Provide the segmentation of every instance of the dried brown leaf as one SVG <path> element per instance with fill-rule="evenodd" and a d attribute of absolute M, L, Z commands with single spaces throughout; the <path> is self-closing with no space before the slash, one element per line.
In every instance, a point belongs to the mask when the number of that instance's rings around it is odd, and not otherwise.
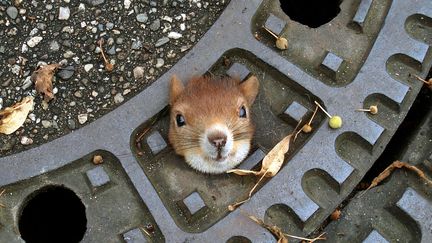
<path fill-rule="evenodd" d="M 335 209 L 335 211 L 330 215 L 330 219 L 334 221 L 339 220 L 341 216 L 341 211 L 339 209 Z"/>
<path fill-rule="evenodd" d="M 5 108 L 4 110 L 0 111 L 0 133 L 6 134 L 10 134 L 14 132 L 21 127 L 24 123 L 26 119 L 28 114 L 33 108 L 33 96 L 27 96 L 22 101 L 17 103 L 10 107 Z"/>
<path fill-rule="evenodd" d="M 262 163 L 262 167 L 260 172 L 260 176 L 261 175 L 265 174 L 266 177 L 272 177 L 277 174 L 281 167 L 284 161 L 285 155 L 288 151 L 290 146 L 290 141 L 293 135 L 291 134 L 281 140 L 264 158 Z"/>
<path fill-rule="evenodd" d="M 49 64 L 51 65 L 40 66 L 36 71 L 35 70 L 31 76 L 31 80 L 35 83 L 35 87 L 36 91 L 43 94 L 44 96 L 44 100 L 47 102 L 54 98 L 54 94 L 52 92 L 53 87 L 52 82 L 54 74 L 57 69 L 60 65 L 58 64 Z"/>
<path fill-rule="evenodd" d="M 278 142 L 267 155 L 263 159 L 260 171 L 252 171 L 248 170 L 236 169 L 229 170 L 225 173 L 234 173 L 240 175 L 251 175 L 271 177 L 275 176 L 278 172 L 282 166 L 284 161 L 285 155 L 288 151 L 290 146 L 290 142 L 293 135 L 297 133 L 297 130 L 301 124 L 302 120 L 300 120 L 295 128 L 292 133 L 288 135 Z"/>
<path fill-rule="evenodd" d="M 294 134 L 290 134 L 282 139 L 279 143 L 275 145 L 271 151 L 265 156 L 262 162 L 261 170 L 257 172 L 257 171 L 246 170 L 240 169 L 235 169 L 229 170 L 225 173 L 233 173 L 239 175 L 252 175 L 261 176 L 265 175 L 267 177 L 272 177 L 276 175 L 282 166 L 284 161 L 285 155 L 289 149 L 291 139 Z"/>
<path fill-rule="evenodd" d="M 250 191 L 248 196 L 249 197 L 241 201 L 228 205 L 228 210 L 233 211 L 239 206 L 251 199 L 253 193 L 265 176 L 266 177 L 272 177 L 276 175 L 279 171 L 283 164 L 285 158 L 285 154 L 289 151 L 290 143 L 292 137 L 296 133 L 297 129 L 301 123 L 301 119 L 292 133 L 285 137 L 277 144 L 273 148 L 264 158 L 261 167 L 261 171 L 256 171 L 237 169 L 230 170 L 225 173 L 233 173 L 239 175 L 252 175 L 261 176 L 260 178 L 254 186 Z"/>
<path fill-rule="evenodd" d="M 396 160 L 398 161 L 395 161 L 390 165 L 382 172 L 375 178 L 373 180 L 370 185 L 361 195 L 365 193 L 370 189 L 377 186 L 380 183 L 388 177 L 389 177 L 394 170 L 397 169 L 405 168 L 416 173 L 419 177 L 426 181 L 428 184 L 432 186 L 432 180 L 426 177 L 423 171 L 416 167 L 405 162 L 403 162 Z"/>

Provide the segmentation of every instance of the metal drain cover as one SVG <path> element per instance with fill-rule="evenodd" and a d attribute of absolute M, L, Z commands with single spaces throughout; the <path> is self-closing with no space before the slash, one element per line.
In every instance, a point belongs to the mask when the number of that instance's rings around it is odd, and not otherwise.
<path fill-rule="evenodd" d="M 232 1 L 216 22 L 191 51 L 158 80 L 126 103 L 92 123 L 56 140 L 27 151 L 0 158 L 0 185 L 17 194 L 4 196 L 0 200 L 7 205 L 21 205 L 24 195 L 37 188 L 37 183 L 49 184 L 62 176 L 71 176 L 71 168 L 88 181 L 76 185 L 76 191 L 86 190 L 85 195 L 91 198 L 91 187 L 105 187 L 99 193 L 113 194 L 119 203 L 132 202 L 134 210 L 112 207 L 126 214 L 135 214 L 134 221 L 123 222 L 122 227 L 106 226 L 112 234 L 99 237 L 108 240 L 116 237 L 127 242 L 132 238 L 172 242 L 204 242 L 249 239 L 255 242 L 275 242 L 274 237 L 269 232 L 247 219 L 239 210 L 228 212 L 225 206 L 245 196 L 255 179 L 230 175 L 210 176 L 192 171 L 172 150 L 167 141 L 167 117 L 163 113 L 167 105 L 168 79 L 175 73 L 183 80 L 194 74 L 237 75 L 244 78 L 253 73 L 262 83 L 257 101 L 253 107 L 257 130 L 251 155 L 241 166 L 251 168 L 258 165 L 264 154 L 295 126 L 298 120 L 312 112 L 314 99 L 320 101 L 331 114 L 337 114 L 343 118 L 344 124 L 341 129 L 333 130 L 327 126 L 327 118 L 321 114 L 315 121 L 315 133 L 301 136 L 290 151 L 285 165 L 277 176 L 268 180 L 240 209 L 279 226 L 293 234 L 306 235 L 316 230 L 330 214 L 352 191 L 379 156 L 408 112 L 422 85 L 409 74 L 425 76 L 432 65 L 431 36 L 432 4 L 429 0 L 407 1 L 343 1 L 340 6 L 341 11 L 336 18 L 316 29 L 311 29 L 291 20 L 280 9 L 277 1 Z M 7 207 L 0 210 L 0 231 L 0 239 L 10 242 L 19 241 L 19 235 L 12 229 L 16 225 L 17 211 Z M 263 24 L 288 39 L 289 47 L 285 52 L 274 48 L 274 38 L 262 29 Z M 91 168 L 88 155 L 102 149 L 110 161 L 101 169 Z M 408 191 L 397 204 L 409 214 L 415 209 L 414 201 L 420 198 L 414 191 Z M 374 116 L 354 111 L 372 104 L 378 105 L 381 111 Z M 155 226 L 154 235 L 148 239 L 139 226 L 149 222 Z M 90 224 L 84 241 L 91 242 L 99 226 Z M 428 224 L 422 224 L 420 228 L 423 243 L 431 241 L 426 230 Z M 137 134 L 148 126 L 150 131 L 136 144 Z M 380 235 L 373 232 L 364 239 L 378 240 Z M 113 213 L 109 220 L 112 224 L 122 221 Z M 62 184 L 75 189 L 74 184 L 66 180 Z M 422 198 L 421 205 L 430 205 L 430 200 Z M 95 210 L 92 215 L 102 217 L 102 212 Z M 419 215 L 415 220 L 422 221 L 428 217 Z"/>

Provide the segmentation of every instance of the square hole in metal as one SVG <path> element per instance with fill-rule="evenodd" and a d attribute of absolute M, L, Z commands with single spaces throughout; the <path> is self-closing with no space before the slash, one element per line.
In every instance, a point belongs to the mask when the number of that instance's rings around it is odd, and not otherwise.
<path fill-rule="evenodd" d="M 191 194 L 183 200 L 184 203 L 192 215 L 194 214 L 202 208 L 206 206 L 203 200 L 199 194 L 198 192 L 194 192 Z"/>

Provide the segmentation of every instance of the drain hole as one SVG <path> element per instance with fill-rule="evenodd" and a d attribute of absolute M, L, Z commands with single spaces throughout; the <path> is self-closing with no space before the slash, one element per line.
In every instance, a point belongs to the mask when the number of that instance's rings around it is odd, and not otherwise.
<path fill-rule="evenodd" d="M 338 15 L 340 11 L 340 6 L 341 0 L 302 0 L 304 1 L 296 0 L 280 0 L 281 8 L 292 20 L 308 26 L 312 28 L 316 28 L 320 26 L 329 22 Z"/>
<path fill-rule="evenodd" d="M 72 190 L 59 186 L 48 186 L 37 191 L 28 197 L 28 201 L 23 208 L 19 220 L 19 229 L 21 236 L 27 243 L 38 242 L 67 242 L 65 243 L 79 242 L 83 237 L 86 230 L 86 225 L 87 221 L 85 213 L 85 207 L 79 198 Z"/>

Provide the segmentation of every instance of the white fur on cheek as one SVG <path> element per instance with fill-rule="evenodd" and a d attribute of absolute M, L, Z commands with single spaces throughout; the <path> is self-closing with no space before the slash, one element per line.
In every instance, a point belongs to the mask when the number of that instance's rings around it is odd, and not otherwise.
<path fill-rule="evenodd" d="M 215 161 L 205 157 L 196 153 L 186 153 L 185 158 L 186 162 L 193 168 L 199 171 L 206 173 L 218 174 L 226 171 L 233 168 L 242 162 L 246 157 L 250 149 L 250 141 L 246 140 L 242 140 L 240 141 L 236 141 L 235 144 L 236 150 L 234 154 L 229 154 L 227 158 L 223 161 Z"/>

